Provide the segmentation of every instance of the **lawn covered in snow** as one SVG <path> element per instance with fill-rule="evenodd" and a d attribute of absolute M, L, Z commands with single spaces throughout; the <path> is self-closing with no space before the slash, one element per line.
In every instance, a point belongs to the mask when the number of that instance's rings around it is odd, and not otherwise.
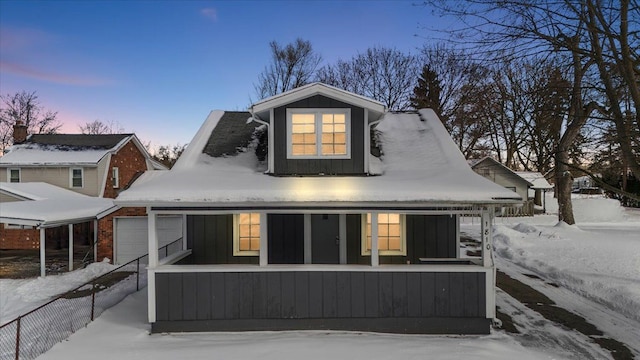
<path fill-rule="evenodd" d="M 497 330 L 487 336 L 439 336 L 399 335 L 328 331 L 176 334 L 150 334 L 146 316 L 146 291 L 142 291 L 127 298 L 95 321 L 43 355 L 41 359 L 64 359 L 86 357 L 97 359 L 199 359 L 203 358 L 242 359 L 257 357 L 264 359 L 298 358 L 317 359 L 506 359 L 595 359 L 610 358 L 610 354 L 583 335 L 550 322 L 499 290 L 496 301 L 502 310 L 512 313 L 522 335 L 510 335 Z M 574 198 L 577 226 L 558 225 L 556 214 L 522 218 L 496 218 L 494 230 L 495 261 L 500 270 L 546 294 L 560 306 L 584 317 L 610 337 L 626 344 L 636 357 L 640 356 L 640 238 L 640 210 L 624 210 L 615 201 L 594 197 Z M 37 297 L 38 289 L 50 289 L 56 286 L 39 284 L 40 279 L 22 280 L 24 302 Z M 460 231 L 473 237 L 480 233 L 478 219 L 465 219 Z M 550 212 L 558 211 L 553 198 L 547 198 L 547 206 Z M 5 301 L 5 292 L 0 290 L 0 301 Z"/>

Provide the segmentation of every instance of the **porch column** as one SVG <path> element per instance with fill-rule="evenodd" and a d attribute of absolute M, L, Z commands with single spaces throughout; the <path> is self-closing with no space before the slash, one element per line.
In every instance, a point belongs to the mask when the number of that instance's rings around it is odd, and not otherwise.
<path fill-rule="evenodd" d="M 45 260 L 45 230 L 44 228 L 40 228 L 40 276 L 43 277 L 46 275 Z"/>
<path fill-rule="evenodd" d="M 152 213 L 148 207 L 147 211 L 148 215 L 148 273 L 147 281 L 148 299 L 148 314 L 149 322 L 153 323 L 156 319 L 156 303 L 155 298 L 156 294 L 155 281 L 155 270 L 158 265 L 159 256 L 158 253 L 158 240 L 156 230 L 156 226 L 157 214 L 153 212 Z"/>
<path fill-rule="evenodd" d="M 148 216 L 148 244 L 149 248 L 148 253 L 148 257 L 149 267 L 153 268 L 157 267 L 159 258 L 158 251 L 158 241 L 156 228 L 156 224 L 157 214 L 149 211 Z"/>
<path fill-rule="evenodd" d="M 68 224 L 68 244 L 69 242 L 68 249 L 68 255 L 69 259 L 68 260 L 68 271 L 72 271 L 73 269 L 73 257 L 74 259 L 73 252 L 73 243 L 74 239 L 73 228 L 73 224 Z"/>
<path fill-rule="evenodd" d="M 339 217 L 339 254 L 340 264 L 347 264 L 347 239 L 346 218 L 346 214 L 340 214 Z"/>
<path fill-rule="evenodd" d="M 303 232 L 304 238 L 303 244 L 304 264 L 312 264 L 312 227 L 311 214 L 304 214 Z"/>
<path fill-rule="evenodd" d="M 259 262 L 259 266 L 268 266 L 268 218 L 267 213 L 260 213 L 260 241 Z"/>
<path fill-rule="evenodd" d="M 371 266 L 379 266 L 379 260 L 378 239 L 378 212 L 372 212 L 371 215 Z"/>
<path fill-rule="evenodd" d="M 491 231 L 492 233 L 491 224 L 491 215 L 489 210 L 483 209 L 481 215 L 481 230 L 482 252 L 482 259 L 484 267 L 489 267 L 493 266 L 492 252 L 491 239 Z"/>
<path fill-rule="evenodd" d="M 98 240 L 98 221 L 97 219 L 93 221 L 93 230 L 94 228 L 93 237 L 93 248 L 94 262 L 97 262 L 98 260 L 97 250 Z"/>
<path fill-rule="evenodd" d="M 187 244 L 187 216 L 185 213 L 182 217 L 182 250 L 186 250 L 188 245 Z"/>

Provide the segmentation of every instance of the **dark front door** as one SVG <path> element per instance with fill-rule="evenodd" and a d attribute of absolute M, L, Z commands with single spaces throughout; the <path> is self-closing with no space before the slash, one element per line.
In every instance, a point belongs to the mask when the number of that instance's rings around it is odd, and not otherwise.
<path fill-rule="evenodd" d="M 328 214 L 318 215 L 314 214 L 311 215 L 312 255 L 312 263 L 317 264 L 339 264 L 339 215 L 335 214 Z"/>

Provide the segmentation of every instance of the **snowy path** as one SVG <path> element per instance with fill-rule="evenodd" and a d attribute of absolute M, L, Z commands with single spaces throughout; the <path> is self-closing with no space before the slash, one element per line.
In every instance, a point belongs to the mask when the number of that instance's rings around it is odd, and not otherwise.
<path fill-rule="evenodd" d="M 522 274 L 530 274 L 534 271 L 508 260 L 499 258 L 497 261 L 497 267 L 511 277 L 526 284 L 543 293 L 553 300 L 558 306 L 575 313 L 583 317 L 595 325 L 609 337 L 622 342 L 630 348 L 636 357 L 640 357 L 640 322 L 630 318 L 611 309 L 605 305 L 594 302 L 571 290 L 561 287 L 557 287 L 550 285 L 539 279 L 531 278 Z M 552 281 L 550 278 L 545 280 Z"/>
<path fill-rule="evenodd" d="M 546 319 L 539 313 L 527 307 L 505 292 L 498 289 L 496 298 L 497 304 L 501 312 L 509 314 L 512 318 L 517 328 L 522 333 L 513 335 L 525 347 L 539 349 L 552 357 L 560 356 L 567 359 L 594 360 L 612 359 L 610 353 L 599 346 L 586 336 L 575 331 L 568 331 L 552 321 Z"/>

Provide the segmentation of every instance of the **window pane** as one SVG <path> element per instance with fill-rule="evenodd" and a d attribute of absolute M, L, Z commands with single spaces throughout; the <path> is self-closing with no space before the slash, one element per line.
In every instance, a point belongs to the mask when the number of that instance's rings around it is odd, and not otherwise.
<path fill-rule="evenodd" d="M 388 232 L 389 236 L 400 236 L 400 224 L 389 224 L 388 227 Z"/>
<path fill-rule="evenodd" d="M 311 144 L 315 145 L 316 141 L 316 137 L 315 134 L 305 134 L 304 137 L 304 143 L 307 144 Z"/>
<path fill-rule="evenodd" d="M 388 214 L 388 222 L 390 223 L 394 223 L 399 224 L 400 222 L 400 215 L 398 214 Z"/>
<path fill-rule="evenodd" d="M 378 220 L 379 224 L 388 223 L 388 219 L 389 215 L 387 214 L 378 214 Z"/>
<path fill-rule="evenodd" d="M 250 250 L 256 251 L 260 250 L 259 239 L 260 238 L 251 238 L 250 241 Z"/>
<path fill-rule="evenodd" d="M 251 227 L 251 237 L 259 237 L 260 235 L 260 231 L 259 224 L 252 224 Z"/>
<path fill-rule="evenodd" d="M 339 155 L 345 155 L 346 153 L 346 146 L 344 145 L 335 145 L 334 148 L 334 154 Z"/>
<path fill-rule="evenodd" d="M 248 238 L 240 238 L 239 241 L 239 250 L 244 251 L 250 250 L 250 239 Z"/>
<path fill-rule="evenodd" d="M 239 227 L 239 235 L 242 239 L 243 238 L 251 236 L 251 225 L 247 224 L 240 224 Z"/>
<path fill-rule="evenodd" d="M 292 155 L 304 155 L 304 146 L 302 145 L 293 145 L 292 148 Z"/>
<path fill-rule="evenodd" d="M 394 250 L 399 251 L 402 249 L 401 246 L 401 238 L 399 237 L 389 237 L 388 240 L 388 250 Z"/>
<path fill-rule="evenodd" d="M 334 135 L 332 134 L 323 133 L 322 136 L 322 143 L 325 144 L 333 144 L 334 140 Z"/>
<path fill-rule="evenodd" d="M 342 133 L 346 132 L 346 126 L 343 124 L 338 124 L 334 125 L 334 132 L 337 132 Z"/>
<path fill-rule="evenodd" d="M 344 124 L 346 123 L 346 119 L 345 114 L 334 114 L 333 117 L 333 122 L 336 123 Z"/>
<path fill-rule="evenodd" d="M 313 114 L 292 114 L 292 124 L 311 124 L 315 123 L 315 115 Z"/>
<path fill-rule="evenodd" d="M 315 155 L 317 149 L 315 144 L 311 144 L 313 145 L 305 145 L 304 148 L 304 154 L 307 155 Z"/>
<path fill-rule="evenodd" d="M 333 138 L 334 143 L 339 144 L 345 144 L 346 146 L 346 134 L 344 133 L 334 133 Z"/>

